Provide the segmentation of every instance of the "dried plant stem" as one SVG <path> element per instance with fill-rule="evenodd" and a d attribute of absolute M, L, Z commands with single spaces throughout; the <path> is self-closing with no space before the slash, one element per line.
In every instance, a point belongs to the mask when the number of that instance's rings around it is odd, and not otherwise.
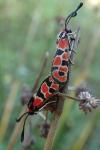
<path fill-rule="evenodd" d="M 53 116 L 50 129 L 48 135 L 45 145 L 44 150 L 52 150 L 53 143 L 55 136 L 56 130 L 58 126 L 60 117 L 61 117 L 62 112 L 64 103 L 64 98 L 60 96 L 59 97 L 60 101 L 58 103 L 56 112 L 53 113 Z"/>
<path fill-rule="evenodd" d="M 20 66 L 24 64 L 25 64 L 25 63 L 27 59 L 27 55 L 30 48 L 31 41 L 32 42 L 33 42 L 37 31 L 38 29 L 39 24 L 41 20 L 40 17 L 41 19 L 41 15 L 42 14 L 38 13 L 40 9 L 41 4 L 38 6 L 39 7 L 34 10 L 33 11 L 33 12 L 30 24 L 29 25 L 29 26 L 26 37 L 24 46 L 23 47 L 20 56 L 21 54 L 19 65 Z"/>
<path fill-rule="evenodd" d="M 79 99 L 75 97 L 70 96 L 65 93 L 58 93 L 58 95 L 65 97 L 72 100 L 79 101 Z"/>
<path fill-rule="evenodd" d="M 32 91 L 34 93 L 38 85 L 40 79 L 43 73 L 43 71 L 46 65 L 49 54 L 49 52 L 46 52 L 44 55 L 43 61 L 44 60 L 40 69 L 40 71 L 35 81 Z"/>
<path fill-rule="evenodd" d="M 22 127 L 23 121 L 21 123 L 17 124 L 16 124 L 11 136 L 8 146 L 8 150 L 13 150 L 13 148 L 16 142 L 17 136 L 19 135 L 21 127 Z M 32 92 L 34 92 L 36 89 L 38 85 L 40 79 L 45 67 L 47 61 L 48 55 L 46 52 L 45 56 L 42 66 L 40 70 L 40 72 L 37 77 L 34 84 Z M 20 113 L 21 114 L 23 114 L 26 110 L 27 109 L 23 108 Z M 20 116 L 20 115 L 19 114 L 19 116 Z"/>
<path fill-rule="evenodd" d="M 55 114 L 54 113 L 53 118 L 50 129 L 47 140 L 46 141 L 45 147 L 44 150 L 51 150 L 52 149 L 52 145 L 54 144 L 51 144 L 54 139 L 54 135 L 55 135 L 56 128 L 58 124 L 60 116 Z"/>
<path fill-rule="evenodd" d="M 15 103 L 15 99 L 18 91 L 19 86 L 19 82 L 15 81 L 14 82 L 12 86 L 11 91 L 7 100 L 7 102 L 5 106 L 4 112 L 3 112 L 1 121 L 0 126 L 0 142 L 2 142 L 4 138 L 5 134 L 6 133 L 10 118 L 11 113 L 13 109 Z"/>
<path fill-rule="evenodd" d="M 10 140 L 8 146 L 8 150 L 13 150 L 13 148 L 17 140 L 17 136 L 18 136 L 21 129 L 22 129 L 23 121 L 25 120 L 22 120 L 18 125 L 17 123 L 10 138 Z M 26 108 L 23 108 L 22 113 L 21 111 L 20 115 L 24 113 L 26 110 Z"/>
<path fill-rule="evenodd" d="M 46 142 L 44 149 L 45 150 L 52 150 L 52 148 L 54 140 L 57 127 L 58 127 L 59 121 L 60 118 L 63 110 L 64 100 L 64 95 L 58 95 L 58 99 L 59 99 L 58 103 L 57 108 L 55 111 L 55 113 L 53 113 L 53 118 L 50 129 Z M 76 37 L 76 41 L 74 46 L 73 49 L 76 50 L 77 44 L 78 46 L 79 36 L 80 28 L 77 29 Z M 70 57 L 72 62 L 73 62 L 74 58 L 74 54 L 76 53 L 72 52 Z M 64 87 L 62 92 L 66 91 L 67 94 L 68 84 L 68 82 L 65 87 Z M 69 67 L 69 70 L 71 70 L 71 64 Z"/>

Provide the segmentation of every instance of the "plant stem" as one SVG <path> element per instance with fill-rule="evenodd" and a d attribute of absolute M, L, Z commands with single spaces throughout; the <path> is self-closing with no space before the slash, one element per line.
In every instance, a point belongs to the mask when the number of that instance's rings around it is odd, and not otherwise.
<path fill-rule="evenodd" d="M 80 100 L 76 97 L 73 97 L 68 95 L 65 93 L 58 93 L 58 95 L 65 97 L 72 100 L 78 101 Z"/>
<path fill-rule="evenodd" d="M 54 142 L 55 134 L 57 127 L 59 123 L 58 123 L 63 110 L 64 100 L 64 96 L 62 93 L 61 96 L 58 92 L 58 103 L 57 107 L 55 111 L 55 113 L 53 113 L 53 118 L 50 129 L 48 135 L 44 149 L 45 150 L 52 150 L 53 142 Z M 80 28 L 78 28 L 76 34 L 76 40 L 74 44 L 73 48 L 75 51 L 78 44 L 79 36 Z M 61 92 L 63 93 L 65 90 L 67 94 L 68 86 L 68 80 L 65 86 L 65 88 L 64 86 Z M 75 52 L 74 54 L 73 50 L 70 57 L 72 62 L 73 62 Z M 71 63 L 69 66 L 69 70 L 71 70 Z M 71 99 L 73 98 L 71 97 L 70 97 Z"/>
<path fill-rule="evenodd" d="M 64 98 L 60 96 L 59 95 L 59 99 L 60 99 L 57 106 L 57 110 L 53 113 L 53 116 L 51 125 L 48 135 L 44 149 L 45 150 L 51 150 L 53 145 L 54 137 L 55 139 L 55 134 L 57 127 L 58 126 L 60 117 L 62 113 L 64 102 Z"/>
<path fill-rule="evenodd" d="M 55 114 L 54 113 L 53 119 L 51 125 L 50 132 L 49 130 L 48 138 L 47 138 L 44 150 L 51 150 L 52 148 L 52 144 L 51 144 L 53 141 L 56 129 L 59 119 L 60 116 L 59 116 Z"/>

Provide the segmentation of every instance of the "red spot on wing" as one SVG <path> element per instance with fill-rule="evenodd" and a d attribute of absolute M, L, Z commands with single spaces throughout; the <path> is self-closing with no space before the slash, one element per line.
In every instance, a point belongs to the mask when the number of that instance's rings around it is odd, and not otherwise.
<path fill-rule="evenodd" d="M 60 39 L 58 42 L 58 48 L 59 48 L 63 49 L 68 48 L 69 44 L 68 40 L 66 39 Z"/>
<path fill-rule="evenodd" d="M 62 82 L 66 82 L 67 81 L 67 77 L 65 76 L 61 77 L 60 75 L 59 77 L 59 81 Z"/>
<path fill-rule="evenodd" d="M 54 71 L 56 72 L 53 72 L 53 77 L 58 80 L 58 81 L 63 83 L 67 81 L 67 76 L 60 76 L 58 71 Z"/>
<path fill-rule="evenodd" d="M 68 67 L 66 66 L 62 66 L 59 68 L 59 72 L 60 71 L 67 73 L 68 71 Z"/>
<path fill-rule="evenodd" d="M 49 97 L 53 96 L 53 94 L 48 92 L 46 93 L 45 94 L 46 99 L 51 98 Z"/>
<path fill-rule="evenodd" d="M 47 100 L 50 96 L 52 96 L 52 93 L 49 93 L 49 89 L 48 85 L 44 82 L 41 86 L 41 91 L 44 95 Z"/>
<path fill-rule="evenodd" d="M 59 89 L 59 84 L 52 83 L 51 87 L 49 87 L 54 89 L 57 90 Z"/>
<path fill-rule="evenodd" d="M 56 72 L 53 72 L 53 77 L 57 79 L 59 78 L 59 76 L 58 71 L 54 71 Z"/>
<path fill-rule="evenodd" d="M 53 65 L 60 65 L 61 63 L 61 58 L 59 57 L 55 57 L 53 63 Z"/>
<path fill-rule="evenodd" d="M 69 55 L 68 52 L 64 52 L 62 56 L 63 59 L 68 60 L 69 59 Z"/>
<path fill-rule="evenodd" d="M 44 93 L 48 92 L 49 88 L 47 84 L 44 82 L 41 86 L 41 92 Z"/>
<path fill-rule="evenodd" d="M 43 102 L 42 99 L 41 99 L 38 97 L 34 100 L 33 105 L 34 106 L 42 106 Z"/>

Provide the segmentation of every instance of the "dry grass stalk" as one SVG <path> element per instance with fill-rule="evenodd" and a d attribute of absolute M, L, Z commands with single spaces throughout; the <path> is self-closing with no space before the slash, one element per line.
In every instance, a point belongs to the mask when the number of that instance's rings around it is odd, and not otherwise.
<path fill-rule="evenodd" d="M 20 132 L 21 126 L 22 128 L 23 121 L 22 119 L 22 122 L 18 124 L 16 124 L 11 136 L 8 146 L 8 150 L 13 150 L 14 146 L 16 142 L 16 140 Z M 38 85 L 40 79 L 45 68 L 48 56 L 49 56 L 47 52 L 46 52 L 44 56 L 45 56 L 44 59 L 44 60 L 39 73 L 35 81 L 32 91 L 33 93 L 35 91 Z M 23 110 L 22 109 L 20 114 L 24 114 L 22 113 L 25 112 L 26 109 L 24 107 Z"/>
<path fill-rule="evenodd" d="M 20 83 L 19 85 L 19 82 L 14 81 L 13 85 L 12 86 L 11 91 L 8 98 L 5 106 L 4 111 L 2 115 L 2 117 L 0 125 L 0 142 L 2 142 L 6 133 L 7 129 L 10 119 L 11 114 L 14 107 L 16 97 L 19 87 Z"/>
<path fill-rule="evenodd" d="M 8 146 L 8 150 L 13 150 L 15 144 L 17 140 L 17 138 L 21 129 L 22 129 L 23 123 L 22 125 L 23 119 L 22 122 L 18 124 L 17 123 L 10 138 L 10 140 Z M 22 113 L 21 111 L 20 115 L 24 113 L 26 110 L 26 108 L 23 108 Z"/>
<path fill-rule="evenodd" d="M 44 149 L 45 150 L 52 150 L 52 148 L 54 140 L 57 127 L 58 127 L 59 121 L 60 118 L 63 110 L 64 101 L 64 97 L 62 96 L 57 95 L 58 97 L 58 101 L 57 108 L 53 114 L 53 117 L 50 129 L 46 142 Z M 74 46 L 73 49 L 76 50 L 77 44 L 78 46 L 79 36 L 80 28 L 78 28 L 76 34 L 76 41 Z M 67 82 L 66 86 L 62 89 L 62 92 L 66 91 L 67 94 L 68 84 Z M 76 53 L 72 52 L 70 57 L 73 63 L 74 58 L 74 54 Z M 71 64 L 69 67 L 69 70 L 71 70 Z"/>

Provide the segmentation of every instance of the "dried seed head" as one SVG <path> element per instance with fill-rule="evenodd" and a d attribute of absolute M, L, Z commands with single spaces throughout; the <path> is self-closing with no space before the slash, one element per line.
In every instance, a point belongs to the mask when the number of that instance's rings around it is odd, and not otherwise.
<path fill-rule="evenodd" d="M 83 100 L 87 99 L 91 99 L 91 93 L 90 95 L 89 91 L 82 91 L 84 92 L 80 92 L 78 96 L 78 97 L 81 101 L 81 98 Z"/>
<path fill-rule="evenodd" d="M 75 92 L 76 97 L 82 98 L 83 97 L 88 96 L 86 97 L 90 96 L 90 90 L 88 88 L 80 86 L 80 87 L 77 88 Z"/>
<path fill-rule="evenodd" d="M 100 100 L 95 98 L 92 94 L 91 94 L 89 89 L 83 87 L 79 87 L 78 89 L 77 87 L 76 94 L 76 95 L 79 101 L 79 109 L 83 110 L 85 113 L 91 112 L 92 110 L 93 109 L 97 107 L 100 103 Z"/>

